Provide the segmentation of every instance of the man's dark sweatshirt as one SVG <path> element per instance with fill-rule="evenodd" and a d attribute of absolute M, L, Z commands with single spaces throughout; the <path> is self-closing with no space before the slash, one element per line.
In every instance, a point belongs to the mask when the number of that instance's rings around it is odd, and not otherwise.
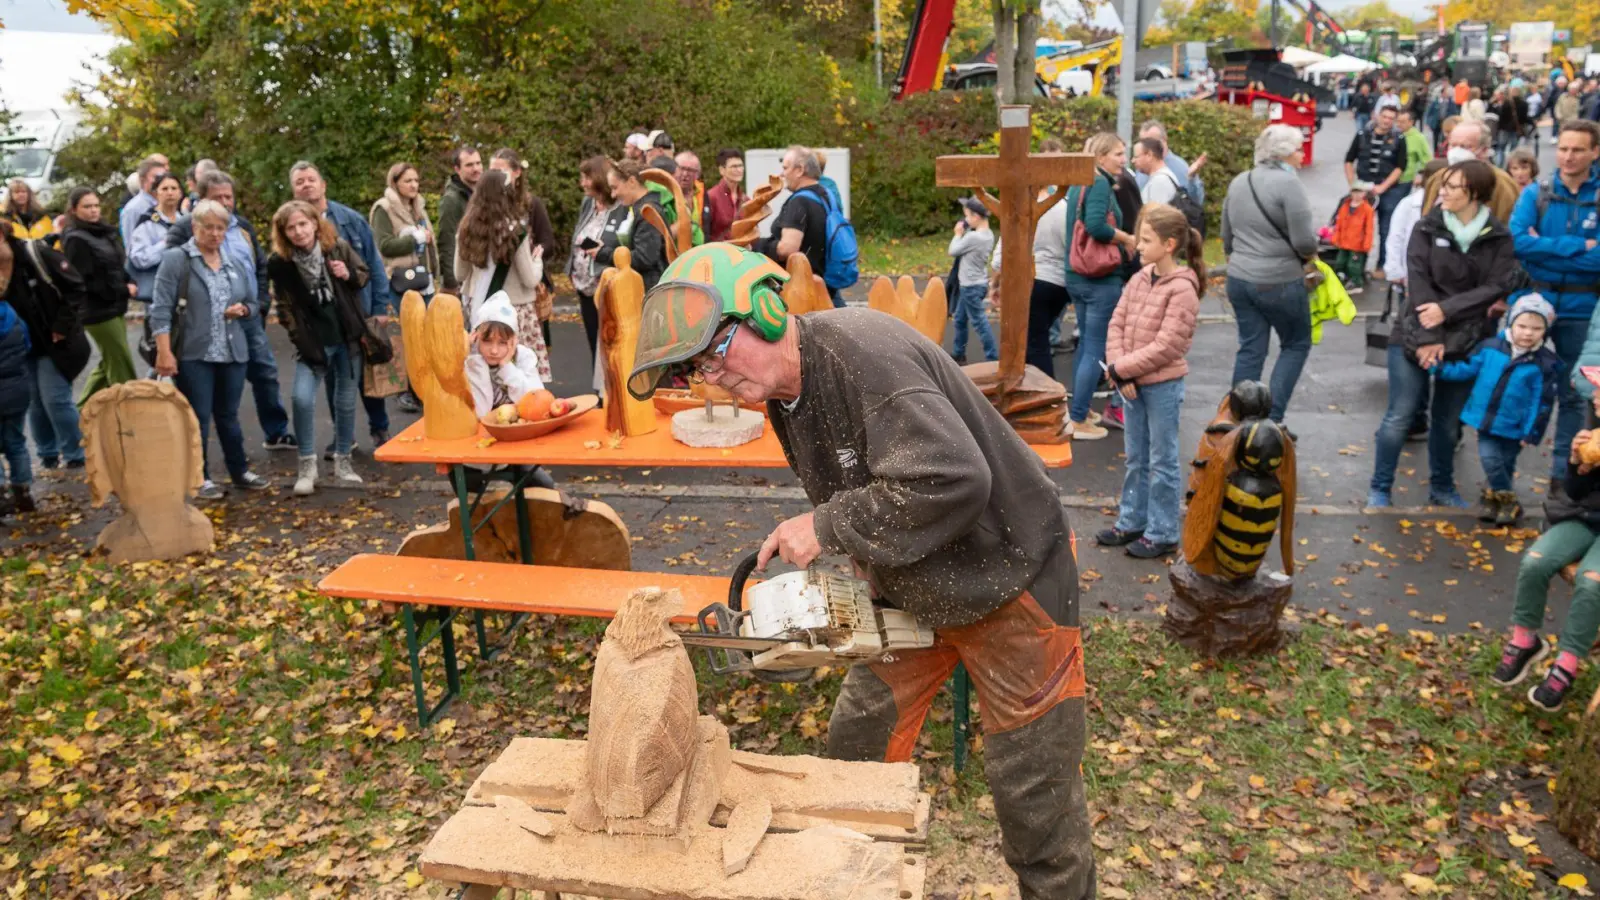
<path fill-rule="evenodd" d="M 1076 624 L 1077 574 L 1068 539 L 1069 527 L 1056 490 L 1037 454 L 1023 442 L 949 355 L 910 327 L 889 315 L 865 309 L 838 309 L 790 319 L 790 327 L 798 328 L 802 386 L 791 411 L 783 401 L 769 401 L 768 414 L 789 462 L 815 506 L 815 527 L 824 552 L 847 555 L 867 571 L 885 599 L 934 628 L 971 624 L 1028 590 L 1046 610 L 1070 610 L 1071 624 Z"/>

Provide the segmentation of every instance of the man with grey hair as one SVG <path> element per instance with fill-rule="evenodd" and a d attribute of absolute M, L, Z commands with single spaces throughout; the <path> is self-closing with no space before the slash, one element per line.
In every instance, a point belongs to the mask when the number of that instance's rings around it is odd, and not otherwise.
<path fill-rule="evenodd" d="M 1156 119 L 1151 119 L 1140 125 L 1139 139 L 1153 138 L 1160 141 L 1165 149 L 1163 163 L 1171 172 L 1177 184 L 1183 187 L 1195 202 L 1203 206 L 1205 195 L 1203 182 L 1197 174 L 1207 161 L 1207 154 L 1203 153 L 1191 165 L 1173 152 L 1164 123 Z M 1134 177 L 1142 192 L 1151 176 L 1139 171 Z"/>
<path fill-rule="evenodd" d="M 1482 121 L 1463 121 L 1449 134 L 1446 160 L 1452 165 L 1472 158 L 1492 164 L 1493 138 L 1490 128 Z M 1504 169 L 1494 168 L 1496 187 L 1488 205 L 1497 222 L 1508 223 L 1521 189 Z M 1425 185 L 1422 211 L 1424 215 L 1434 207 L 1443 179 L 1444 172 L 1438 172 Z"/>
<path fill-rule="evenodd" d="M 826 261 L 826 219 L 830 200 L 820 183 L 821 169 L 814 153 L 806 147 L 793 145 L 786 150 L 781 160 L 780 174 L 790 195 L 772 223 L 771 236 L 757 243 L 755 248 L 784 267 L 792 254 L 799 252 L 806 254 L 814 273 L 820 276 L 824 272 Z M 830 288 L 830 294 L 836 307 L 844 306 L 838 292 Z"/>
<path fill-rule="evenodd" d="M 231 216 L 221 250 L 255 290 L 256 305 L 251 315 L 241 319 L 240 324 L 245 336 L 248 353 L 246 377 L 250 384 L 256 412 L 264 435 L 264 448 L 270 450 L 296 450 L 297 438 L 289 432 L 290 417 L 282 403 L 277 364 L 265 328 L 271 302 L 267 279 L 266 256 L 253 226 L 236 211 L 236 184 L 232 177 L 213 162 L 209 170 L 198 176 L 196 206 L 207 199 L 220 204 Z M 167 232 L 167 247 L 182 247 L 193 235 L 193 214 L 180 217 Z"/>

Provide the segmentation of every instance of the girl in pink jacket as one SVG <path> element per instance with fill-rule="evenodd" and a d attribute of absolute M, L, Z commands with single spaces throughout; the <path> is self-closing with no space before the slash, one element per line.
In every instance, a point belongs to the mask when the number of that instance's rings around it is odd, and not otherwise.
<path fill-rule="evenodd" d="M 1117 524 L 1098 533 L 1095 540 L 1103 546 L 1124 546 L 1131 557 L 1154 560 L 1177 550 L 1180 532 L 1179 416 L 1188 368 L 1186 359 L 1196 327 L 1200 293 L 1205 282 L 1202 236 L 1190 228 L 1184 213 L 1160 203 L 1144 205 L 1136 233 L 1138 250 L 1146 264 L 1127 284 L 1110 322 L 1105 358 L 1110 379 L 1124 397 L 1126 470 Z"/>

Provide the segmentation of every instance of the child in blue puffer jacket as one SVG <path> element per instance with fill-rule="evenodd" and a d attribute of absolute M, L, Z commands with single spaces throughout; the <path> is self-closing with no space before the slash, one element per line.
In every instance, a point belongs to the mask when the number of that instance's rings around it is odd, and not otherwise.
<path fill-rule="evenodd" d="M 33 508 L 30 487 L 32 476 L 29 447 L 24 433 L 24 424 L 30 404 L 30 375 L 27 363 L 31 344 L 25 325 L 9 303 L 0 300 L 0 449 L 9 467 L 9 496 L 0 494 L 0 517 L 19 509 L 26 511 Z"/>
<path fill-rule="evenodd" d="M 1559 391 L 1563 365 L 1545 337 L 1555 316 L 1553 307 L 1538 293 L 1528 293 L 1517 300 L 1506 317 L 1507 327 L 1500 335 L 1484 340 L 1467 360 L 1444 363 L 1434 371 L 1442 381 L 1474 381 L 1472 392 L 1461 414 L 1461 421 L 1477 431 L 1479 454 L 1488 485 L 1484 491 L 1479 519 L 1501 525 L 1514 525 L 1524 513 L 1514 490 L 1515 465 L 1522 446 L 1536 446 L 1542 439 Z"/>

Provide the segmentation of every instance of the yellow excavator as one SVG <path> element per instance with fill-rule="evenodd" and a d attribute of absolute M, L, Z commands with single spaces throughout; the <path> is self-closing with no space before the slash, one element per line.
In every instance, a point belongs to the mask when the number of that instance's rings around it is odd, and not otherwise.
<path fill-rule="evenodd" d="M 1036 62 L 1037 75 L 1047 84 L 1054 88 L 1063 87 L 1057 82 L 1062 74 L 1079 69 L 1085 70 L 1089 76 L 1086 89 L 1083 85 L 1073 85 L 1074 89 L 1078 94 L 1100 95 L 1105 88 L 1105 74 L 1112 67 L 1120 65 L 1122 61 L 1122 37 L 1118 37 L 1054 55 L 1039 58 Z"/>

